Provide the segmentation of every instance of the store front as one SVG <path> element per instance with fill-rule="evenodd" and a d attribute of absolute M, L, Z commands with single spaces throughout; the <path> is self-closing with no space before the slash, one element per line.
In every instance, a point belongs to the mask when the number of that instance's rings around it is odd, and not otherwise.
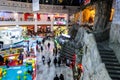
<path fill-rule="evenodd" d="M 21 27 L 11 26 L 6 26 L 4 27 L 0 27 L 0 42 L 4 44 L 12 44 L 17 43 L 23 41 L 22 32 L 22 28 Z"/>
<path fill-rule="evenodd" d="M 20 25 L 23 29 L 24 30 L 24 34 L 31 35 L 35 35 L 34 29 L 34 25 Z"/>
<path fill-rule="evenodd" d="M 0 11 L 0 21 L 15 21 L 15 16 L 14 12 L 10 12 Z"/>
<path fill-rule="evenodd" d="M 62 34 L 68 34 L 67 20 L 67 14 L 54 14 L 53 25 L 53 30 L 54 36 L 58 36 Z"/>
<path fill-rule="evenodd" d="M 68 34 L 68 28 L 65 26 L 54 26 L 53 29 L 54 36 L 58 36 L 62 34 Z"/>
<path fill-rule="evenodd" d="M 89 27 L 93 27 L 94 23 L 96 17 L 95 16 L 97 12 L 96 9 L 96 5 L 91 5 L 93 6 L 89 6 L 87 7 L 83 10 L 78 13 L 75 14 L 75 18 L 74 16 L 76 23 L 78 21 L 80 25 L 88 25 Z M 114 12 L 114 8 L 111 9 L 111 14 L 109 20 L 111 22 L 113 18 Z M 79 18 L 78 19 L 78 17 L 79 17 Z"/>
<path fill-rule="evenodd" d="M 37 28 L 37 35 L 42 36 L 48 36 L 46 35 L 51 34 L 51 25 L 38 25 Z"/>

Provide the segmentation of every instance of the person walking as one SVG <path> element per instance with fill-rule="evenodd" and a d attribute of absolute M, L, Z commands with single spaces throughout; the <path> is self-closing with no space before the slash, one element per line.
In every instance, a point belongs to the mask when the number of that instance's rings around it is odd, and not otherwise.
<path fill-rule="evenodd" d="M 42 42 L 44 45 L 45 41 L 45 38 L 43 38 Z"/>
<path fill-rule="evenodd" d="M 54 48 L 53 49 L 53 56 L 57 56 L 57 47 L 56 47 Z"/>
<path fill-rule="evenodd" d="M 59 78 L 57 74 L 56 75 L 54 78 L 54 80 L 59 80 Z"/>
<path fill-rule="evenodd" d="M 70 61 L 67 57 L 66 62 L 66 66 L 68 66 L 69 68 L 70 64 Z"/>
<path fill-rule="evenodd" d="M 57 58 L 55 56 L 54 61 L 55 68 L 57 65 Z"/>
<path fill-rule="evenodd" d="M 53 56 L 55 56 L 55 48 L 53 48 Z"/>
<path fill-rule="evenodd" d="M 45 66 L 45 56 L 43 54 L 42 59 L 42 61 Z"/>
<path fill-rule="evenodd" d="M 49 41 L 47 47 L 48 45 L 48 49 L 50 49 L 50 44 Z"/>
<path fill-rule="evenodd" d="M 61 59 L 62 58 L 58 57 L 58 64 L 59 68 L 61 64 Z"/>
<path fill-rule="evenodd" d="M 59 77 L 60 80 L 64 80 L 64 75 L 61 73 Z"/>
<path fill-rule="evenodd" d="M 47 60 L 48 66 L 49 68 L 50 66 L 51 60 L 49 56 L 48 62 Z"/>
<path fill-rule="evenodd" d="M 43 52 L 43 46 L 41 46 L 41 52 Z"/>

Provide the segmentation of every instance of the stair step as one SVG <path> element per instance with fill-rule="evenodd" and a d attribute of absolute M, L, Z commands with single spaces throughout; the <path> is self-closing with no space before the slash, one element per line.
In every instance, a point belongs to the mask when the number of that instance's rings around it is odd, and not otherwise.
<path fill-rule="evenodd" d="M 112 62 L 110 63 L 114 62 L 118 62 L 118 60 L 116 59 L 112 59 L 106 58 L 102 58 L 102 62 Z"/>
<path fill-rule="evenodd" d="M 114 70 L 110 69 L 110 71 L 108 68 L 108 72 L 111 74 L 116 74 L 120 76 L 120 71 L 118 70 Z"/>
<path fill-rule="evenodd" d="M 120 80 L 120 75 L 112 74 L 110 74 L 110 76 L 112 79 L 113 80 Z"/>
<path fill-rule="evenodd" d="M 106 66 L 107 69 L 118 70 L 120 71 L 120 67 L 118 66 Z"/>
<path fill-rule="evenodd" d="M 100 51 L 100 55 L 105 55 L 110 56 L 108 55 L 115 56 L 115 54 L 113 53 L 101 53 Z"/>
<path fill-rule="evenodd" d="M 75 52 L 71 51 L 63 50 L 63 52 L 65 52 L 73 54 Z"/>
<path fill-rule="evenodd" d="M 100 53 L 109 54 L 116 54 L 113 52 L 109 52 L 99 51 Z"/>
<path fill-rule="evenodd" d="M 106 66 L 116 66 L 120 67 L 120 64 L 117 62 L 104 62 Z"/>
<path fill-rule="evenodd" d="M 60 55 L 61 57 L 65 57 L 71 59 L 72 59 L 72 55 L 64 54 L 61 53 Z"/>
<path fill-rule="evenodd" d="M 61 51 L 68 52 L 74 53 L 72 52 L 74 51 L 67 50 L 66 51 L 65 49 Z"/>
<path fill-rule="evenodd" d="M 62 53 L 67 54 L 73 55 L 74 53 L 66 51 L 62 51 Z"/>
<path fill-rule="evenodd" d="M 65 49 L 62 50 L 65 50 L 74 52 L 74 49 L 63 48 Z"/>
<path fill-rule="evenodd" d="M 68 49 L 63 49 L 63 51 L 74 52 L 74 50 Z"/>
<path fill-rule="evenodd" d="M 100 49 L 99 48 L 97 49 L 101 52 L 105 51 L 103 52 L 114 52 L 111 48 L 111 50 Z"/>
<path fill-rule="evenodd" d="M 116 58 L 116 56 L 114 55 L 108 55 L 110 56 L 102 54 L 101 57 L 104 58 Z"/>

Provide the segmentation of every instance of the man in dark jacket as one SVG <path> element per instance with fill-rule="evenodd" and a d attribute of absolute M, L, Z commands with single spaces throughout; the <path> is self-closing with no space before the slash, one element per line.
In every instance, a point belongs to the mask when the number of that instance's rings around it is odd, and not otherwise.
<path fill-rule="evenodd" d="M 43 54 L 42 59 L 42 61 L 45 66 L 45 56 Z"/>
<path fill-rule="evenodd" d="M 57 62 L 57 58 L 55 56 L 54 60 L 54 64 L 56 68 Z"/>
<path fill-rule="evenodd" d="M 54 80 L 59 80 L 59 78 L 56 73 L 56 77 L 55 75 Z"/>
<path fill-rule="evenodd" d="M 49 68 L 50 66 L 51 60 L 49 56 L 48 62 L 47 60 L 48 66 Z"/>
<path fill-rule="evenodd" d="M 41 52 L 43 52 L 43 46 L 41 46 Z"/>
<path fill-rule="evenodd" d="M 60 80 L 64 80 L 64 75 L 61 73 L 59 78 Z"/>
<path fill-rule="evenodd" d="M 48 43 L 47 47 L 48 45 L 48 50 L 50 47 L 50 43 Z"/>
<path fill-rule="evenodd" d="M 58 65 L 60 68 L 61 62 L 61 58 L 59 56 L 58 61 Z"/>

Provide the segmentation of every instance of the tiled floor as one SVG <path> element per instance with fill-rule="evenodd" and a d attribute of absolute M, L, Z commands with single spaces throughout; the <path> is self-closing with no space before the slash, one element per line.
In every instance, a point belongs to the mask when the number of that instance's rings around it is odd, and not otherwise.
<path fill-rule="evenodd" d="M 62 67 L 55 67 L 53 63 L 53 59 L 54 59 L 53 53 L 54 43 L 51 41 L 46 41 L 44 45 L 44 51 L 42 52 L 37 52 L 37 80 L 53 80 L 53 79 L 57 73 L 58 77 L 59 76 L 61 72 L 64 76 L 65 80 L 73 80 L 72 71 L 69 67 L 62 65 L 60 66 Z M 47 62 L 44 66 L 41 59 L 42 54 L 43 56 L 44 54 L 46 62 L 49 55 L 51 59 L 51 64 L 49 68 L 47 64 Z M 49 50 L 47 47 L 47 43 L 50 42 L 51 45 Z"/>

